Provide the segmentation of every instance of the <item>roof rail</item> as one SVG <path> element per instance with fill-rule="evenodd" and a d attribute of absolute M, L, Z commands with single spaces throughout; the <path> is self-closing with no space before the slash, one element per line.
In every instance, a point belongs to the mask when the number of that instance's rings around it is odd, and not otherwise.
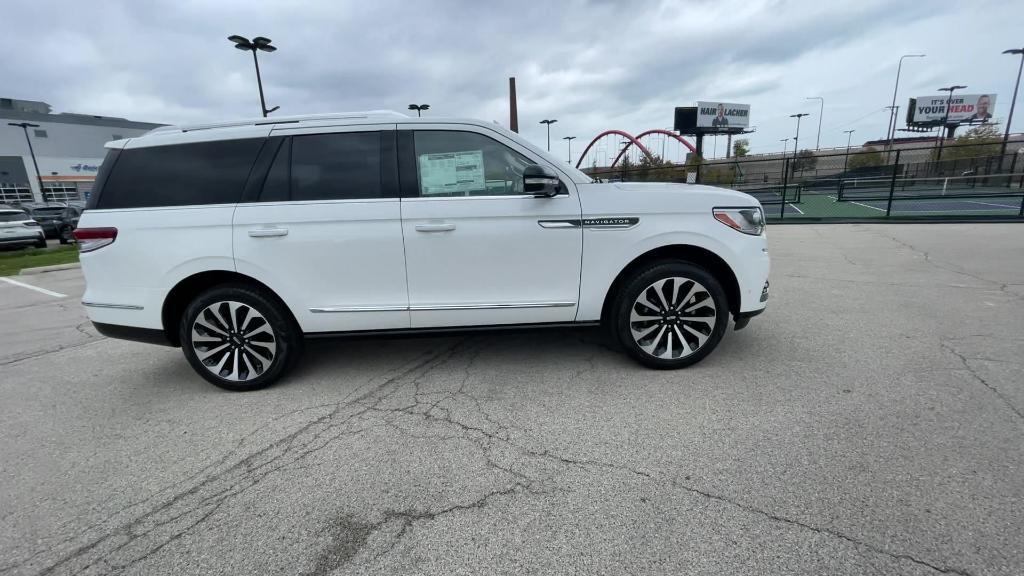
<path fill-rule="evenodd" d="M 369 111 L 360 111 L 288 116 L 269 117 L 225 122 L 157 127 L 146 134 L 174 132 L 186 132 L 230 127 L 287 124 L 293 124 L 312 121 L 358 119 L 381 118 L 409 118 L 404 114 L 390 110 L 373 110 Z"/>

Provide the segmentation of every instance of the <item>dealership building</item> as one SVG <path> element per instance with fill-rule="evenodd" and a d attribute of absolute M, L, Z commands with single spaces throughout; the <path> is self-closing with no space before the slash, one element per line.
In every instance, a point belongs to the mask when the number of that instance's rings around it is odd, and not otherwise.
<path fill-rule="evenodd" d="M 105 154 L 104 144 L 113 140 L 137 136 L 162 125 L 102 116 L 71 113 L 52 113 L 50 105 L 45 102 L 0 98 L 0 204 L 51 201 L 85 200 L 90 192 L 99 166 Z M 38 178 L 30 149 L 29 142 L 38 164 Z M 25 123 L 35 125 L 25 127 L 9 125 Z"/>

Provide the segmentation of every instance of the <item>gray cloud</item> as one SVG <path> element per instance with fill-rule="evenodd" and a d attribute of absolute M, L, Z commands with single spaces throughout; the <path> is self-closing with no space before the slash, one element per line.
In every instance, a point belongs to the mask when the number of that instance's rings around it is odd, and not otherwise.
<path fill-rule="evenodd" d="M 507 122 L 507 77 L 518 76 L 522 132 L 538 143 L 544 139 L 540 118 L 559 118 L 552 132 L 560 154 L 564 154 L 562 134 L 578 135 L 576 152 L 603 128 L 619 128 L 634 132 L 671 125 L 672 108 L 704 98 L 751 102 L 754 152 L 772 150 L 791 130 L 789 113 L 815 110 L 805 96 L 826 97 L 823 145 L 846 143 L 841 131 L 853 127 L 866 139 L 882 136 L 887 116 L 870 112 L 889 103 L 896 61 L 901 53 L 923 51 L 930 57 L 905 68 L 901 99 L 952 81 L 1000 94 L 995 116 L 1004 116 L 1009 106 L 1013 63 L 998 53 L 1020 41 L 1016 25 L 1024 14 L 1024 4 L 1007 2 L 923 3 L 738 0 L 677 2 L 575 1 L 484 2 L 465 0 L 426 2 L 265 2 L 102 1 L 85 5 L 69 0 L 25 1 L 5 6 L 7 58 L 0 61 L 5 96 L 49 101 L 56 109 L 173 123 L 247 117 L 259 112 L 250 56 L 233 49 L 225 37 L 232 34 L 271 36 L 280 50 L 261 59 L 269 105 L 281 105 L 281 114 L 406 107 L 411 102 L 431 103 L 431 114 L 479 117 Z"/>

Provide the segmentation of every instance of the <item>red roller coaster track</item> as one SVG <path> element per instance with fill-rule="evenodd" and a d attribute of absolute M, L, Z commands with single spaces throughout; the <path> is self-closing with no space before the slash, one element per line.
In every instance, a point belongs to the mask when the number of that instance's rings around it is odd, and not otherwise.
<path fill-rule="evenodd" d="M 630 142 L 619 153 L 610 167 L 614 167 L 630 147 L 635 144 L 647 158 L 653 161 L 654 157 L 651 153 L 638 139 L 651 134 L 661 134 L 672 137 L 683 144 L 692 152 L 696 152 L 696 148 L 689 142 L 676 133 L 661 129 L 654 129 L 643 132 L 635 137 L 621 130 L 608 130 L 601 133 L 594 138 L 587 146 L 579 158 L 576 168 L 580 167 L 587 153 L 594 145 L 599 140 L 603 137 L 614 134 L 625 138 Z"/>

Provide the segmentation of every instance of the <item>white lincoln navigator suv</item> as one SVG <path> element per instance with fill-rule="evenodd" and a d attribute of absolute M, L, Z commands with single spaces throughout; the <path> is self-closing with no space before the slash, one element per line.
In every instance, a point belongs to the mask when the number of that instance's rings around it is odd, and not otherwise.
<path fill-rule="evenodd" d="M 535 327 L 600 324 L 639 362 L 653 368 L 682 368 L 698 361 L 715 349 L 733 317 L 737 330 L 767 306 L 769 265 L 762 208 L 756 199 L 739 192 L 697 185 L 658 183 L 599 183 L 496 124 L 467 120 L 412 118 L 391 111 L 279 118 L 218 124 L 159 128 L 140 137 L 112 142 L 76 232 L 87 286 L 83 302 L 94 325 L 107 336 L 180 346 L 192 368 L 215 385 L 232 390 L 252 390 L 272 384 L 296 362 L 306 337 L 504 327 Z"/>

